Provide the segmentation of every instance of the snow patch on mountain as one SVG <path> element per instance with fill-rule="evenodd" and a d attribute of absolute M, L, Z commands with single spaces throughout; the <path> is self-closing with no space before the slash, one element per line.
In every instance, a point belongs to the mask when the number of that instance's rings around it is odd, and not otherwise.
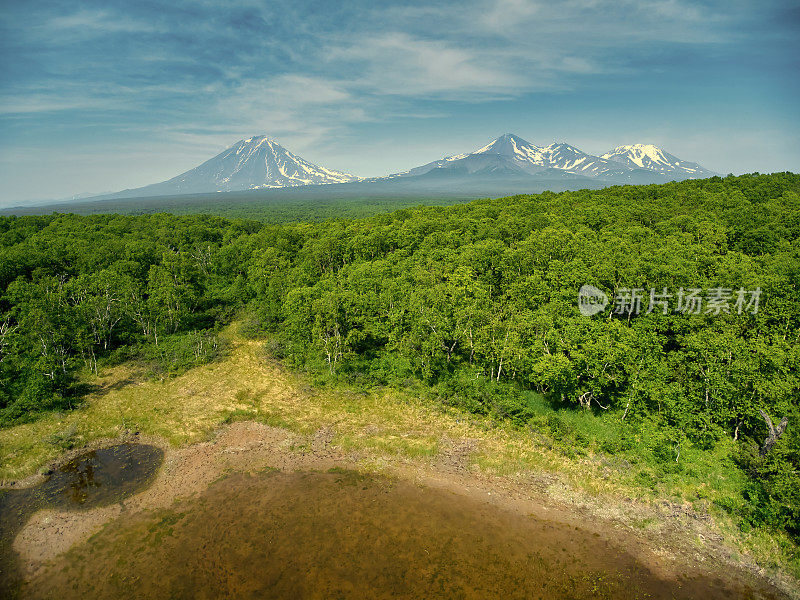
<path fill-rule="evenodd" d="M 620 146 L 600 156 L 602 158 L 614 161 L 629 166 L 642 168 L 668 175 L 684 175 L 691 178 L 708 177 L 715 174 L 696 163 L 682 160 L 658 147 L 651 144 L 633 144 Z"/>

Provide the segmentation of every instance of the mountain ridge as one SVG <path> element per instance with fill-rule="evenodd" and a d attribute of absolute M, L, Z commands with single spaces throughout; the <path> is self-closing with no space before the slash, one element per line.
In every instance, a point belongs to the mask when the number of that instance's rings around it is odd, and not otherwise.
<path fill-rule="evenodd" d="M 554 189 L 572 189 L 620 184 L 663 183 L 667 181 L 711 176 L 716 174 L 696 163 L 683 160 L 653 145 L 641 144 L 619 146 L 600 156 L 589 154 L 565 142 L 552 143 L 546 146 L 537 146 L 512 133 L 507 133 L 474 151 L 450 156 L 403 171 L 379 177 L 363 178 L 317 165 L 293 153 L 265 134 L 240 140 L 222 152 L 194 168 L 162 182 L 110 194 L 97 195 L 94 199 L 147 197 L 338 184 L 344 185 L 364 183 L 407 187 L 424 190 L 435 180 L 437 191 L 446 186 L 448 177 L 457 188 L 487 190 L 524 189 L 527 181 L 533 191 L 541 189 L 545 181 Z"/>
<path fill-rule="evenodd" d="M 486 169 L 491 161 L 493 171 L 507 170 L 535 175 L 546 169 L 556 169 L 564 173 L 608 181 L 612 183 L 659 183 L 669 181 L 670 177 L 683 179 L 715 175 L 712 171 L 705 169 L 698 164 L 682 160 L 652 145 L 637 144 L 628 146 L 620 146 L 602 156 L 591 155 L 569 144 L 562 142 L 553 143 L 547 146 L 537 146 L 512 133 L 506 133 L 481 148 L 470 153 L 449 156 L 406 171 L 386 176 L 390 178 L 423 175 L 435 169 L 456 170 L 457 165 L 472 173 L 471 165 L 478 156 L 488 157 L 481 162 Z"/>

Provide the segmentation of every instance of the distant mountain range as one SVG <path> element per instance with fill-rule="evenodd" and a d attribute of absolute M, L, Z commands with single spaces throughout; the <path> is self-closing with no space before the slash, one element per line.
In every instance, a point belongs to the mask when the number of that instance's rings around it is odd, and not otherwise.
<path fill-rule="evenodd" d="M 446 191 L 482 194 L 486 195 L 600 187 L 617 184 L 663 183 L 672 180 L 709 177 L 716 174 L 696 163 L 682 160 L 653 145 L 639 144 L 618 147 L 600 156 L 588 154 L 566 143 L 556 143 L 540 147 L 510 133 L 473 152 L 451 156 L 384 177 L 362 178 L 316 165 L 296 155 L 266 136 L 253 137 L 239 142 L 197 167 L 164 182 L 95 197 L 95 199 L 145 197 L 342 184 L 350 186 L 360 194 L 370 190 L 401 193 L 437 193 Z"/>
<path fill-rule="evenodd" d="M 444 171 L 473 175 L 495 175 L 502 174 L 518 176 L 524 175 L 573 178 L 577 176 L 601 180 L 611 183 L 661 183 L 669 180 L 708 177 L 716 174 L 695 163 L 683 161 L 653 145 L 638 144 L 618 147 L 601 156 L 590 155 L 567 143 L 556 143 L 543 147 L 537 146 L 511 133 L 502 136 L 482 148 L 471 153 L 452 156 L 388 177 L 416 177 Z"/>

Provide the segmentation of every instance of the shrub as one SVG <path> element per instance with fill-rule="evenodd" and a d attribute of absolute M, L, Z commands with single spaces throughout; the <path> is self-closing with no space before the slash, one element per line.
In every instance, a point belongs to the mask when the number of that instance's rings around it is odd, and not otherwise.
<path fill-rule="evenodd" d="M 158 345 L 152 344 L 143 347 L 141 356 L 155 375 L 175 375 L 183 372 L 192 367 L 208 363 L 216 359 L 222 352 L 226 345 L 212 329 L 204 331 L 195 331 L 183 334 L 176 334 L 160 339 Z"/>

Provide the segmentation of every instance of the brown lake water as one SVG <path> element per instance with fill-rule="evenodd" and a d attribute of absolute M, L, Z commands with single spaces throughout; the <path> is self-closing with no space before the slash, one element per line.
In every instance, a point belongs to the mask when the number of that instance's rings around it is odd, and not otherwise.
<path fill-rule="evenodd" d="M 612 530 L 608 539 L 568 525 L 507 511 L 478 497 L 421 487 L 408 481 L 337 470 L 328 472 L 269 472 L 229 475 L 200 494 L 178 502 L 172 508 L 121 516 L 85 543 L 73 548 L 19 590 L 20 597 L 69 599 L 176 598 L 426 598 L 502 599 L 661 598 L 750 598 L 765 597 L 746 585 L 688 575 L 678 580 L 662 580 L 634 558 L 614 545 Z"/>

